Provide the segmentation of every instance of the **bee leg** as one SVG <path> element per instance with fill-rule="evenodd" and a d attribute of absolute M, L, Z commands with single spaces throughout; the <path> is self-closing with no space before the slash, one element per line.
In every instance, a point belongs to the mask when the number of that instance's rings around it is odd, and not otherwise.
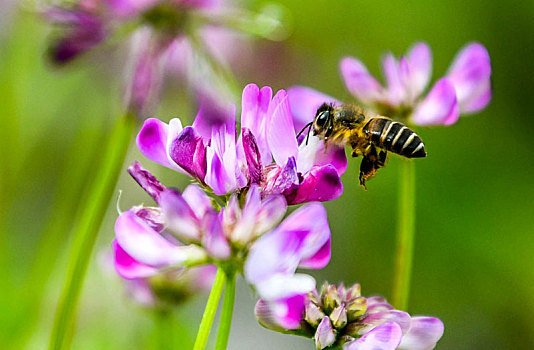
<path fill-rule="evenodd" d="M 353 157 L 358 157 L 360 154 L 360 152 L 358 152 L 357 145 L 356 143 L 351 143 L 352 152 L 351 155 Z"/>
<path fill-rule="evenodd" d="M 374 144 L 369 144 L 365 149 L 365 154 L 362 160 L 360 167 L 360 173 L 359 177 L 360 181 L 360 185 L 364 186 L 366 189 L 365 182 L 375 176 L 379 168 L 383 167 L 387 159 L 387 151 L 382 151 L 378 152 Z"/>

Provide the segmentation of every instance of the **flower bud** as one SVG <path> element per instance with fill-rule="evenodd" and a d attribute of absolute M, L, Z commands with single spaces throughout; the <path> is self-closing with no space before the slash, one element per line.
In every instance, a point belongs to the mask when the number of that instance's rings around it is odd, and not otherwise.
<path fill-rule="evenodd" d="M 364 315 L 367 310 L 367 301 L 365 297 L 357 297 L 349 302 L 346 307 L 348 321 L 351 322 L 358 318 L 358 317 Z"/>
<path fill-rule="evenodd" d="M 309 324 L 314 327 L 317 327 L 321 321 L 325 316 L 325 315 L 317 305 L 317 304 L 312 301 L 308 301 L 305 308 L 305 321 Z"/>
<path fill-rule="evenodd" d="M 334 328 L 339 329 L 343 328 L 347 323 L 347 313 L 345 309 L 345 305 L 342 304 L 334 309 L 330 315 L 330 319 Z"/>
<path fill-rule="evenodd" d="M 335 285 L 331 285 L 321 290 L 321 298 L 323 309 L 329 315 L 336 307 L 340 306 L 341 302 L 341 298 Z"/>
<path fill-rule="evenodd" d="M 320 350 L 330 346 L 335 342 L 336 338 L 336 333 L 332 326 L 329 318 L 326 315 L 322 320 L 317 329 L 315 336 L 316 347 Z"/>
<path fill-rule="evenodd" d="M 346 290 L 345 295 L 345 299 L 346 301 L 350 301 L 353 299 L 361 296 L 361 288 L 360 284 L 357 283 L 353 285 L 353 286 Z"/>
<path fill-rule="evenodd" d="M 358 338 L 362 335 L 358 332 L 362 329 L 366 327 L 366 325 L 358 322 L 353 322 L 351 323 L 350 323 L 345 327 L 344 332 L 347 335 L 353 337 Z"/>

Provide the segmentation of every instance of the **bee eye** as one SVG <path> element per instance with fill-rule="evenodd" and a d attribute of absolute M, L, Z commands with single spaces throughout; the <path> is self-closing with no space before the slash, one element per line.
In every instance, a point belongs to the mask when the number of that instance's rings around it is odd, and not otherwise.
<path fill-rule="evenodd" d="M 324 127 L 329 118 L 329 111 L 322 111 L 316 118 L 316 125 L 319 127 Z"/>

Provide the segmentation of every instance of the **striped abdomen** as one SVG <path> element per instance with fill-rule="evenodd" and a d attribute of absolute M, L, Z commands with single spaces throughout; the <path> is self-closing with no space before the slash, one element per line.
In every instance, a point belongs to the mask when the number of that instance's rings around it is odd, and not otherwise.
<path fill-rule="evenodd" d="M 425 157 L 426 153 L 423 142 L 419 136 L 409 128 L 398 122 L 393 121 L 387 118 L 372 118 L 364 128 L 370 135 L 371 141 L 380 147 L 408 158 L 416 158 Z"/>

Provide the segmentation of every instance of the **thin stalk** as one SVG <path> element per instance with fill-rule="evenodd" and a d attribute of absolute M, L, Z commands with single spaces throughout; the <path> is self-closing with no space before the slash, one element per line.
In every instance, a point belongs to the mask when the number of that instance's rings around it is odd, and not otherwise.
<path fill-rule="evenodd" d="M 404 160 L 401 165 L 400 188 L 399 199 L 396 256 L 393 286 L 392 303 L 398 309 L 403 310 L 407 310 L 409 297 L 413 256 L 413 252 L 415 233 L 415 163 L 409 160 Z"/>
<path fill-rule="evenodd" d="M 75 230 L 73 245 L 69 259 L 66 279 L 56 312 L 49 345 L 49 349 L 66 349 L 70 347 L 71 335 L 73 334 L 77 305 L 81 289 L 87 268 L 96 239 L 107 208 L 111 198 L 135 128 L 135 116 L 127 114 L 117 121 L 109 140 L 106 150 L 102 156 L 102 161 L 84 207 L 81 211 L 80 220 Z"/>
<path fill-rule="evenodd" d="M 232 271 L 227 277 L 227 281 L 225 287 L 223 303 L 221 315 L 215 348 L 215 350 L 224 350 L 227 348 L 232 320 L 235 298 L 236 278 L 236 274 Z"/>
<path fill-rule="evenodd" d="M 222 268 L 219 267 L 209 296 L 199 328 L 195 342 L 193 350 L 203 350 L 205 349 L 213 322 L 223 290 L 226 279 L 226 275 Z"/>

